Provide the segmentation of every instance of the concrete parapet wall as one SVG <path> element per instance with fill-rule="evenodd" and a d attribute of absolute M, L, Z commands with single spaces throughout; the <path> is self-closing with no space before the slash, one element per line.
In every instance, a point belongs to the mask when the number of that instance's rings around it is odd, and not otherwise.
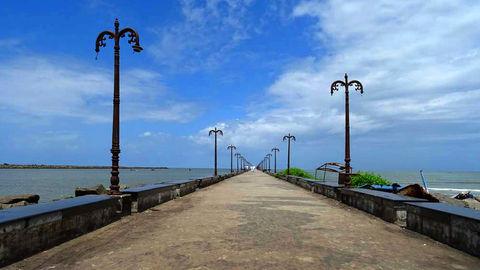
<path fill-rule="evenodd" d="M 330 183 L 326 183 L 318 182 L 320 183 L 316 183 L 314 192 L 317 193 L 321 194 L 325 196 L 336 200 L 340 200 L 340 193 L 343 188 L 344 187 L 334 183 L 328 184 Z"/>
<path fill-rule="evenodd" d="M 8 209 L 0 211 L 0 267 L 19 260 L 101 227 L 117 220 L 120 216 L 117 212 L 116 200 L 106 195 L 88 195 L 80 197 L 53 202 Z"/>
<path fill-rule="evenodd" d="M 198 178 L 197 180 L 189 181 L 190 182 L 181 183 L 179 187 L 178 186 L 180 196 L 184 196 L 189 194 L 195 192 L 199 186 L 199 184 L 200 180 Z"/>
<path fill-rule="evenodd" d="M 214 177 L 209 177 L 205 178 L 199 179 L 199 188 L 204 188 L 209 186 L 217 182 L 218 179 Z"/>
<path fill-rule="evenodd" d="M 383 219 L 388 222 L 395 223 L 402 226 L 406 226 L 406 202 L 428 202 L 424 199 L 422 199 L 404 196 L 391 193 L 373 190 L 357 188 L 349 189 L 345 188 L 340 191 L 340 200 L 344 203 Z"/>
<path fill-rule="evenodd" d="M 446 244 L 475 256 L 480 257 L 480 212 L 472 209 L 450 205 L 443 203 L 406 203 L 407 217 L 407 228 L 430 237 L 438 241 Z"/>
<path fill-rule="evenodd" d="M 200 188 L 204 188 L 229 178 L 239 174 L 239 173 L 222 175 L 215 177 L 208 177 L 194 180 L 190 180 L 182 182 L 154 184 L 131 188 L 123 191 L 123 192 L 132 196 L 132 209 L 137 212 L 141 212 L 155 206 L 179 197 L 184 196 L 193 192 Z"/>
<path fill-rule="evenodd" d="M 123 193 L 130 194 L 132 197 L 132 210 L 138 212 L 142 212 L 147 209 L 170 200 L 175 197 L 175 190 L 177 186 L 176 184 L 153 184 L 140 187 L 137 187 L 124 190 Z"/>
<path fill-rule="evenodd" d="M 328 197 L 333 199 L 340 200 L 340 190 L 344 187 L 335 183 L 321 182 L 303 178 L 289 175 L 290 176 L 282 176 L 271 174 L 273 176 L 277 178 L 291 183 L 302 187 L 303 188 L 311 191 Z"/>

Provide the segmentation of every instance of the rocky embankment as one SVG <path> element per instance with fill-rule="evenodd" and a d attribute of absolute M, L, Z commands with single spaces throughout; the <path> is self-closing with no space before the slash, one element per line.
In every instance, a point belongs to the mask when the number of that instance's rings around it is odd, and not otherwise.
<path fill-rule="evenodd" d="M 37 204 L 40 198 L 40 196 L 35 194 L 21 194 L 19 195 L 0 196 L 0 209 L 5 209 L 20 206 L 24 206 L 32 204 Z"/>
<path fill-rule="evenodd" d="M 465 207 L 477 210 L 480 210 L 480 202 L 478 198 L 474 198 L 460 199 L 451 198 L 450 196 L 440 193 L 432 193 L 433 196 L 437 198 L 441 202 L 442 202 L 462 207 Z"/>

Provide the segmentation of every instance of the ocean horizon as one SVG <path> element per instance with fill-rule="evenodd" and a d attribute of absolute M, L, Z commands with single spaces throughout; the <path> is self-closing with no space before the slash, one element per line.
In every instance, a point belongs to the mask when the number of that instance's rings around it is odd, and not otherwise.
<path fill-rule="evenodd" d="M 0 196 L 30 193 L 40 195 L 40 203 L 73 196 L 76 187 L 88 187 L 100 184 L 108 188 L 110 184 L 109 180 L 110 174 L 110 169 L 0 169 Z M 158 169 L 154 170 L 146 169 L 120 169 L 120 184 L 131 187 L 141 185 L 156 183 L 171 182 L 213 176 L 213 168 L 176 168 L 170 167 L 166 169 Z M 461 192 L 471 191 L 475 195 L 480 195 L 480 172 L 446 171 L 424 171 L 424 175 L 427 181 L 430 191 L 451 195 Z M 419 172 L 413 171 L 373 171 L 395 183 L 402 185 L 417 183 L 423 185 Z M 325 181 L 337 181 L 337 175 L 332 173 L 325 173 Z M 229 173 L 230 169 L 225 168 L 219 168 L 219 174 Z M 316 176 L 319 181 L 323 181 L 323 172 L 319 171 Z M 314 175 L 313 169 L 308 171 Z"/>

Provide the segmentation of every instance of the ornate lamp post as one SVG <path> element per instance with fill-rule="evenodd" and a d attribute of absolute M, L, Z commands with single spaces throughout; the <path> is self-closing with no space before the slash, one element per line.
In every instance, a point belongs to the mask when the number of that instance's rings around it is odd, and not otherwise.
<path fill-rule="evenodd" d="M 271 172 L 271 165 L 270 167 L 271 163 L 270 162 L 272 154 L 270 154 L 270 153 L 266 155 L 268 159 L 268 171 Z"/>
<path fill-rule="evenodd" d="M 234 145 L 230 145 L 227 147 L 227 151 L 229 149 L 231 153 L 231 172 L 232 174 L 234 170 L 233 169 L 233 150 L 236 150 L 236 147 Z"/>
<path fill-rule="evenodd" d="M 235 153 L 236 160 L 237 164 L 237 173 L 239 170 L 239 157 L 241 156 L 240 153 Z"/>
<path fill-rule="evenodd" d="M 277 152 L 281 151 L 279 149 L 275 147 L 274 149 L 273 147 L 271 151 L 274 152 L 274 173 L 278 172 L 277 171 L 277 160 L 276 155 L 277 157 Z"/>
<path fill-rule="evenodd" d="M 216 176 L 218 175 L 217 164 L 217 134 L 223 136 L 223 131 L 218 129 L 215 126 L 215 129 L 209 131 L 209 135 L 210 137 L 213 133 L 214 134 L 215 140 L 214 139 L 215 144 L 214 149 L 214 176 Z"/>
<path fill-rule="evenodd" d="M 345 170 L 346 174 L 350 174 L 351 170 L 350 161 L 351 161 L 350 154 L 350 134 L 349 111 L 349 86 L 355 86 L 355 90 L 363 94 L 363 86 L 360 82 L 356 80 L 348 81 L 348 76 L 345 72 L 345 81 L 338 80 L 333 82 L 331 86 L 331 95 L 333 95 L 334 91 L 338 91 L 338 85 L 345 87 Z"/>
<path fill-rule="evenodd" d="M 106 39 L 114 39 L 114 85 L 113 108 L 113 117 L 112 140 L 112 146 L 111 150 L 112 158 L 111 176 L 110 181 L 111 182 L 110 191 L 113 194 L 119 194 L 119 165 L 120 143 L 120 113 L 119 109 L 120 99 L 119 71 L 120 47 L 120 39 L 128 33 L 128 43 L 131 44 L 134 52 L 140 52 L 143 50 L 139 43 L 139 34 L 133 29 L 128 27 L 121 30 L 119 30 L 119 22 L 117 18 L 114 23 L 114 32 L 109 31 L 107 30 L 100 33 L 96 39 L 95 50 L 98 56 L 101 47 L 106 47 Z"/>
<path fill-rule="evenodd" d="M 294 136 L 289 133 L 290 134 L 286 135 L 283 137 L 283 141 L 288 140 L 288 147 L 287 164 L 287 175 L 291 174 L 290 173 L 290 158 L 291 140 L 296 141 L 296 140 L 295 136 Z"/>

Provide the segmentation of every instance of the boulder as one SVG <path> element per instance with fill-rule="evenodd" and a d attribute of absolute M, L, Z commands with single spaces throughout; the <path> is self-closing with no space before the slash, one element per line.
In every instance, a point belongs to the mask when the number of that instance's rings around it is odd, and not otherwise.
<path fill-rule="evenodd" d="M 0 204 L 13 204 L 24 201 L 30 204 L 34 204 L 38 203 L 40 196 L 36 194 L 22 194 L 18 195 L 14 195 L 4 196 L 0 196 Z"/>
<path fill-rule="evenodd" d="M 465 207 L 473 209 L 480 210 L 480 201 L 479 201 L 475 198 L 469 198 L 461 200 L 460 199 L 456 199 L 444 194 L 438 193 L 437 193 L 432 194 L 436 197 L 442 202 L 454 205 L 461 207 Z"/>
<path fill-rule="evenodd" d="M 10 204 L 4 204 L 0 203 L 0 209 L 5 209 L 21 206 L 31 205 L 29 204 L 32 204 L 25 201 L 21 201 L 19 202 L 18 202 Z"/>
<path fill-rule="evenodd" d="M 461 192 L 455 196 L 453 198 L 461 200 L 470 199 L 474 199 L 474 197 L 471 193 L 470 191 L 466 192 Z"/>
<path fill-rule="evenodd" d="M 418 184 L 411 184 L 400 189 L 397 194 L 408 196 L 412 197 L 425 199 L 431 202 L 439 202 L 439 199 L 438 199 L 434 196 L 426 192 L 426 191 L 423 187 Z"/>
<path fill-rule="evenodd" d="M 87 195 L 94 195 L 107 194 L 108 192 L 107 190 L 102 184 L 91 187 L 87 187 L 85 188 L 77 187 L 75 190 L 75 197 Z"/>

